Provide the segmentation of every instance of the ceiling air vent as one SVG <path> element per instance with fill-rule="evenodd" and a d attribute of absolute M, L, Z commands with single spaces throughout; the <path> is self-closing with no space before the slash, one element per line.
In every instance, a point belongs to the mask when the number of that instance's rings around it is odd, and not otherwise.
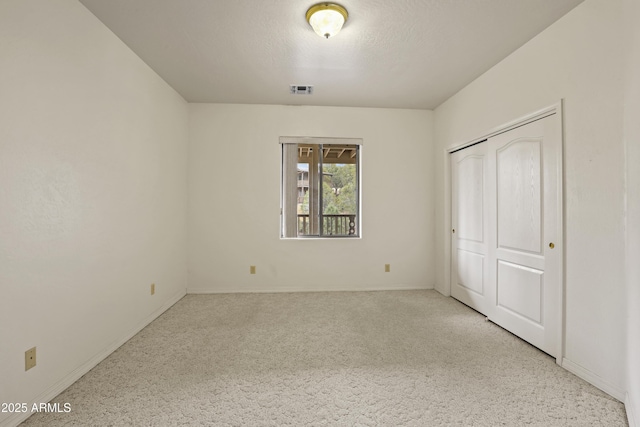
<path fill-rule="evenodd" d="M 313 94 L 313 86 L 307 85 L 290 85 L 290 94 L 305 95 L 309 95 Z"/>

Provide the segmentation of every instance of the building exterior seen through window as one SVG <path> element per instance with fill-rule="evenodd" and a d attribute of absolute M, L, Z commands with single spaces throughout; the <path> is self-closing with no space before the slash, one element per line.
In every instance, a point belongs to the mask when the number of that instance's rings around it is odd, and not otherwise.
<path fill-rule="evenodd" d="M 282 181 L 282 224 L 281 237 L 286 238 L 309 237 L 359 237 L 359 150 L 360 146 L 356 144 L 318 144 L 306 143 L 282 143 L 283 156 Z"/>

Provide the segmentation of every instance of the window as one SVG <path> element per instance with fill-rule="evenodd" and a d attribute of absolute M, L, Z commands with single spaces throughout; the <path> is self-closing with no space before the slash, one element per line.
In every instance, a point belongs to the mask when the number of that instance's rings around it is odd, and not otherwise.
<path fill-rule="evenodd" d="M 319 237 L 359 237 L 359 207 L 360 203 L 359 166 L 361 139 L 317 138 L 292 138 L 284 137 L 280 139 L 282 146 L 282 202 L 281 237 L 286 238 Z"/>

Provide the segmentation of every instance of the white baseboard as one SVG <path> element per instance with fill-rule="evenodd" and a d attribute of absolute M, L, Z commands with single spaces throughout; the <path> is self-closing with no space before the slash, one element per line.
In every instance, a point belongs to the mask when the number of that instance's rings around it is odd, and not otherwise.
<path fill-rule="evenodd" d="M 133 328 L 124 336 L 115 342 L 105 348 L 89 360 L 71 372 L 45 391 L 27 403 L 29 409 L 34 403 L 49 402 L 59 394 L 70 386 L 134 336 L 149 324 L 186 295 L 186 290 L 182 290 L 172 296 L 159 308 L 153 312 Z M 29 417 L 32 413 L 29 412 L 25 413 L 16 413 L 0 422 L 0 427 L 14 427 L 18 425 Z"/>
<path fill-rule="evenodd" d="M 628 420 L 630 427 L 640 427 L 640 409 L 640 396 L 630 394 L 633 392 L 628 392 L 624 402 Z"/>
<path fill-rule="evenodd" d="M 433 290 L 433 287 L 400 286 L 388 287 L 355 287 L 343 286 L 345 287 L 310 288 L 291 287 L 277 288 L 256 288 L 240 289 L 236 287 L 191 287 L 187 288 L 187 294 L 218 294 L 241 293 L 293 293 L 316 292 L 358 292 L 381 291 L 392 291 L 396 290 L 400 291 L 409 290 Z"/>
<path fill-rule="evenodd" d="M 618 400 L 622 402 L 625 400 L 625 392 L 618 387 L 606 381 L 598 375 L 579 365 L 566 358 L 562 358 L 562 367 L 593 385 Z"/>

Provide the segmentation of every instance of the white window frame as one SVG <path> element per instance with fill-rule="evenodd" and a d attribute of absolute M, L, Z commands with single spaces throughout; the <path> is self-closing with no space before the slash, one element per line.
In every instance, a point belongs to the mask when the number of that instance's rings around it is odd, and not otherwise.
<path fill-rule="evenodd" d="M 280 214 L 280 239 L 360 239 L 362 232 L 362 186 L 362 150 L 363 140 L 359 138 L 306 137 L 279 137 L 279 143 L 281 147 L 281 172 L 280 193 L 281 205 Z M 320 188 L 318 204 L 319 229 L 317 234 L 298 235 L 297 196 L 294 201 L 292 189 L 287 192 L 285 182 L 289 182 L 287 186 L 292 187 L 295 179 L 297 192 L 297 166 L 298 160 L 297 151 L 287 151 L 285 144 L 293 145 L 304 144 L 310 144 L 323 146 L 328 145 L 357 145 L 356 160 L 356 176 L 357 198 L 356 202 L 355 231 L 353 235 L 323 235 L 322 224 L 322 190 Z M 287 174 L 287 170 L 296 170 L 295 175 L 291 173 Z M 322 162 L 320 155 L 319 163 L 321 166 Z M 288 212 L 295 212 L 295 214 L 288 214 Z M 310 217 L 312 212 L 310 208 Z"/>

